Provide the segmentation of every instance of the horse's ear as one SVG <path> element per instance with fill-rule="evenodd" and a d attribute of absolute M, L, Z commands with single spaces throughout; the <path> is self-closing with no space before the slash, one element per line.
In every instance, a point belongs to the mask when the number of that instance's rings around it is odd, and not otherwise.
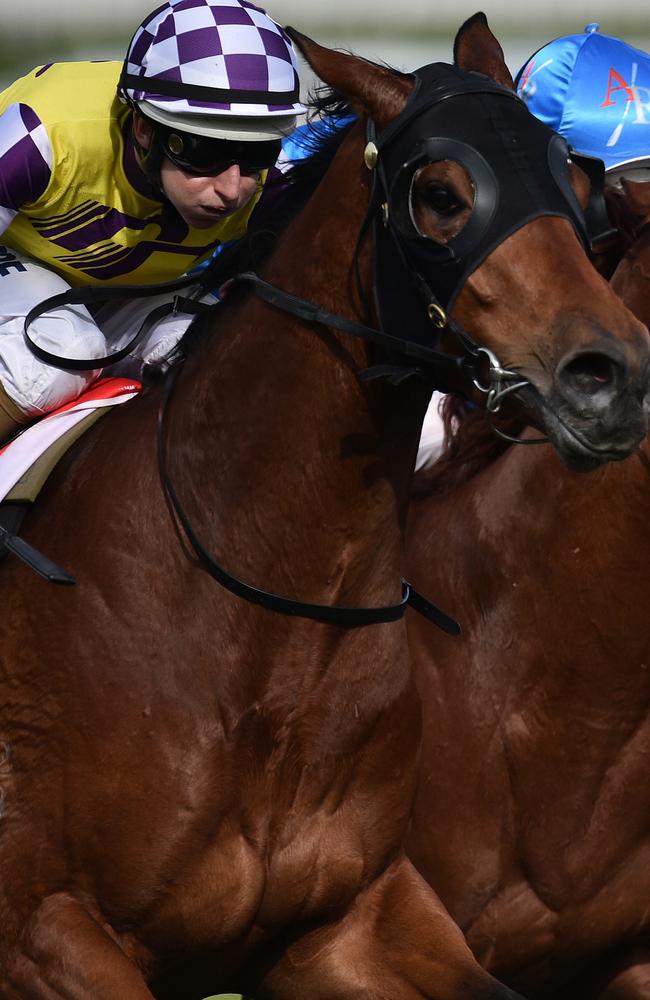
<path fill-rule="evenodd" d="M 515 84 L 505 62 L 503 50 L 490 29 L 485 14 L 479 11 L 466 21 L 459 30 L 454 41 L 454 62 L 457 67 L 465 71 L 475 71 L 483 73 L 495 81 L 514 90 Z"/>
<path fill-rule="evenodd" d="M 322 46 L 293 28 L 287 26 L 286 31 L 310 66 L 321 80 L 343 96 L 356 114 L 366 114 L 373 118 L 380 129 L 400 113 L 412 88 L 412 81 L 406 76 L 369 62 L 359 57 Z"/>

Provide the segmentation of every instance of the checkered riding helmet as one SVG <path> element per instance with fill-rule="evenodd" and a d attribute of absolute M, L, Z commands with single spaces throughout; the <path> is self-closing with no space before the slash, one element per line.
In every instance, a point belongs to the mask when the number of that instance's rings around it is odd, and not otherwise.
<path fill-rule="evenodd" d="M 306 109 L 300 104 L 297 59 L 289 37 L 263 10 L 247 0 L 169 0 L 147 17 L 136 31 L 130 43 L 119 84 L 120 95 L 153 121 L 169 128 L 214 139 L 260 142 L 276 141 L 292 132 L 298 114 Z"/>

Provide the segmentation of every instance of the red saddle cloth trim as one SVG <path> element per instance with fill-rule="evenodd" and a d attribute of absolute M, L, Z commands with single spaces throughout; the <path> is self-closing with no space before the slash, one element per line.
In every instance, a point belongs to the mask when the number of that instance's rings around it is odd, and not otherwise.
<path fill-rule="evenodd" d="M 74 400 L 44 415 L 42 419 L 46 419 L 51 416 L 72 409 L 80 403 L 112 398 L 128 392 L 139 392 L 143 386 L 140 382 L 116 377 L 110 377 L 99 380 Z"/>
<path fill-rule="evenodd" d="M 91 387 L 73 400 L 44 415 L 26 426 L 25 430 L 62 413 L 75 409 L 79 404 L 88 403 L 115 398 L 125 394 L 141 392 L 142 385 L 139 381 L 115 377 L 110 377 L 99 380 Z M 0 457 L 21 436 L 19 435 L 0 448 Z"/>

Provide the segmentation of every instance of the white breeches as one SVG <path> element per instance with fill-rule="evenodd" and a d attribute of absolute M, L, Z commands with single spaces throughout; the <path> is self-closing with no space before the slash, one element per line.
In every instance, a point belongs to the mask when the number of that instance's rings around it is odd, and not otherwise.
<path fill-rule="evenodd" d="M 32 308 L 46 298 L 66 291 L 70 286 L 57 274 L 35 261 L 7 248 L 0 247 L 0 380 L 7 393 L 25 415 L 30 418 L 46 413 L 74 399 L 101 374 L 101 370 L 76 372 L 57 369 L 38 360 L 28 348 L 23 335 L 24 318 Z M 75 305 L 56 310 L 38 318 L 30 327 L 30 337 L 48 352 L 71 358 L 98 358 L 118 350 L 130 340 L 153 309 L 172 298 L 172 294 L 140 299 L 126 299 L 92 308 L 92 315 L 86 307 Z M 127 377 L 139 377 L 144 363 L 162 358 L 172 350 L 184 334 L 193 317 L 180 313 L 163 318 L 136 347 L 133 354 L 113 368 L 105 370 L 105 374 L 119 373 Z"/>
<path fill-rule="evenodd" d="M 444 399 L 444 394 L 434 390 L 424 419 L 416 462 L 416 470 L 428 468 L 436 462 L 442 451 L 444 437 L 444 427 L 442 418 L 439 411 L 439 407 Z"/>

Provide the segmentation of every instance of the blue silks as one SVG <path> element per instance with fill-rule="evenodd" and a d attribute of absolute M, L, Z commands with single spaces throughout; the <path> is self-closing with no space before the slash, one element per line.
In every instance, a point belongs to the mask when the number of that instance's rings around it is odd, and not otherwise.
<path fill-rule="evenodd" d="M 328 117 L 308 122 L 300 126 L 289 136 L 282 140 L 282 148 L 284 156 L 289 162 L 295 162 L 309 157 L 314 151 L 315 147 L 328 136 L 343 128 L 355 120 L 355 116 L 348 115 L 341 117 Z"/>
<path fill-rule="evenodd" d="M 650 159 L 650 56 L 616 38 L 600 34 L 598 24 L 589 24 L 584 33 L 561 37 L 540 48 L 523 66 L 517 77 L 517 90 L 535 116 L 563 135 L 576 152 L 601 158 L 608 170 Z"/>

